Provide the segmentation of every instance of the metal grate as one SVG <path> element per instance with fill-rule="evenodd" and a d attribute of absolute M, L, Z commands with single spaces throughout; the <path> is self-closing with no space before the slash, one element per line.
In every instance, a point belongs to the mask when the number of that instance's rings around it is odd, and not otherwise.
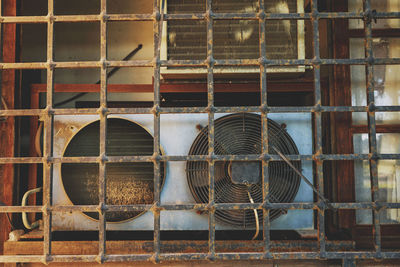
<path fill-rule="evenodd" d="M 1 69 L 47 69 L 47 96 L 45 109 L 0 110 L 0 116 L 42 116 L 44 120 L 44 146 L 43 157 L 18 157 L 0 158 L 0 164 L 37 163 L 44 165 L 43 194 L 43 206 L 0 206 L 0 212 L 37 212 L 43 214 L 44 228 L 43 255 L 0 256 L 0 262 L 96 262 L 181 260 L 296 259 L 344 259 L 346 264 L 355 259 L 389 259 L 400 258 L 400 252 L 396 250 L 382 251 L 381 228 L 378 213 L 383 208 L 400 208 L 400 203 L 376 202 L 378 192 L 377 161 L 384 159 L 400 159 L 400 154 L 381 154 L 377 153 L 375 112 L 381 111 L 388 112 L 400 111 L 400 106 L 374 106 L 374 65 L 400 64 L 400 58 L 373 58 L 372 31 L 371 26 L 373 19 L 390 18 L 400 18 L 399 12 L 375 12 L 371 9 L 370 0 L 366 0 L 364 11 L 358 13 L 342 12 L 318 12 L 318 0 L 311 0 L 311 12 L 302 14 L 292 13 L 288 14 L 266 13 L 264 0 L 258 0 L 259 13 L 213 13 L 212 8 L 212 0 L 207 0 L 204 12 L 193 14 L 162 14 L 159 1 L 155 0 L 153 14 L 112 15 L 107 13 L 107 0 L 101 0 L 100 15 L 54 16 L 54 0 L 48 0 L 48 16 L 12 17 L 4 16 L 0 17 L 2 25 L 10 23 L 47 23 L 47 61 L 34 63 L 0 63 Z M 324 195 L 324 175 L 323 162 L 341 160 L 368 160 L 370 165 L 372 186 L 372 202 L 365 203 L 325 203 L 320 196 L 314 203 L 273 203 L 268 201 L 270 189 L 268 166 L 273 162 L 283 160 L 279 155 L 269 153 L 269 142 L 263 142 L 260 155 L 218 155 L 215 151 L 215 113 L 257 112 L 261 113 L 262 129 L 262 139 L 268 140 L 268 123 L 267 117 L 269 113 L 302 112 L 313 113 L 315 120 L 315 149 L 313 155 L 287 155 L 287 159 L 314 161 L 316 167 L 317 187 L 320 195 Z M 208 204 L 165 205 L 160 203 L 161 173 L 161 163 L 169 161 L 203 161 L 208 162 L 209 193 Z M 209 215 L 208 251 L 203 253 L 161 253 L 160 228 L 160 212 L 164 210 L 188 210 L 207 211 Z M 119 206 L 115 205 L 106 205 L 106 164 L 116 162 L 150 162 L 154 162 L 154 203 L 148 204 Z M 154 237 L 152 253 L 120 255 L 116 254 L 110 255 L 106 250 L 106 213 L 120 211 L 133 212 L 149 208 L 154 213 Z M 160 154 L 160 115 L 166 113 L 208 113 L 208 155 L 169 156 Z M 53 212 L 73 212 L 71 211 L 97 212 L 99 219 L 99 250 L 97 255 L 52 255 L 52 232 L 51 221 Z M 215 223 L 216 219 L 216 210 L 231 210 L 236 209 L 258 209 L 263 211 L 263 250 L 259 252 L 228 253 L 216 251 Z M 251 161 L 262 160 L 262 169 L 263 203 L 216 203 L 215 172 L 215 163 L 222 160 Z M 54 163 L 96 163 L 99 167 L 99 205 L 61 206 L 52 206 L 52 171 Z M 99 156 L 85 157 L 53 157 L 52 153 L 54 116 L 63 114 L 98 114 L 100 119 L 100 133 Z M 111 156 L 106 153 L 107 117 L 111 114 L 127 114 L 129 113 L 146 114 L 154 114 L 154 150 L 151 156 Z M 328 251 L 325 227 L 326 209 L 373 209 L 374 243 L 375 251 L 346 251 L 339 249 Z M 271 250 L 270 213 L 271 209 L 312 209 L 317 212 L 318 250 L 312 251 L 282 252 Z M 324 154 L 322 150 L 322 116 L 323 112 L 368 112 L 369 154 Z M 314 71 L 315 100 L 313 106 L 297 107 L 272 107 L 267 105 L 267 68 L 282 65 L 298 66 L 302 65 L 311 66 Z M 154 67 L 154 105 L 150 108 L 108 108 L 107 103 L 107 71 L 108 67 Z M 59 68 L 101 68 L 100 109 L 55 109 L 53 100 L 54 84 L 54 71 Z M 321 100 L 321 65 L 349 65 L 366 65 L 368 81 L 368 106 L 323 106 Z M 207 68 L 207 81 L 208 103 L 207 107 L 160 107 L 160 67 L 178 67 L 180 66 L 199 67 Z M 260 68 L 260 87 L 261 105 L 257 107 L 215 107 L 214 102 L 214 69 L 219 66 L 252 66 Z M 77 62 L 54 62 L 54 23 L 85 21 L 99 22 L 101 26 L 101 52 L 99 61 Z M 320 55 L 319 20 L 334 18 L 365 20 L 366 59 L 321 59 Z M 106 24 L 112 21 L 153 21 L 154 47 L 154 56 L 152 60 L 110 61 L 107 57 L 107 35 Z M 266 53 L 266 20 L 310 20 L 312 24 L 314 57 L 310 59 L 269 59 Z M 178 20 L 205 21 L 207 36 L 206 60 L 160 60 L 161 33 L 163 21 Z M 213 21 L 228 20 L 248 20 L 259 23 L 259 58 L 246 60 L 234 59 L 214 59 L 214 32 Z M 289 244 L 283 243 L 279 248 L 289 248 Z"/>
<path fill-rule="evenodd" d="M 258 21 L 254 20 L 215 20 L 213 27 L 213 50 L 215 59 L 255 59 L 259 58 L 259 50 Z M 168 22 L 167 32 L 168 36 L 168 59 L 173 60 L 198 59 L 205 59 L 207 54 L 206 41 L 207 37 L 206 30 L 206 21 L 175 21 L 173 20 Z M 270 59 L 279 59 L 283 58 L 292 59 L 298 58 L 297 53 L 297 25 L 296 21 L 283 20 L 271 20 L 266 22 L 266 32 L 269 38 L 266 41 L 267 57 Z M 213 13 L 258 13 L 258 4 L 256 0 L 250 1 L 213 1 Z M 179 0 L 168 1 L 168 14 L 176 14 L 204 12 L 204 1 L 190 2 Z M 267 12 L 295 13 L 297 10 L 297 0 L 290 0 L 283 10 L 277 10 L 275 7 L 279 1 L 267 1 L 265 8 Z"/>
<path fill-rule="evenodd" d="M 247 167 L 246 162 L 220 161 L 215 164 L 216 198 L 215 203 L 249 203 L 249 195 L 257 203 L 262 202 L 262 182 L 257 179 L 261 170 L 261 161 L 250 162 Z M 215 154 L 220 155 L 229 154 L 233 155 L 248 154 L 260 155 L 261 149 L 261 119 L 260 115 L 243 113 L 239 114 L 228 115 L 215 121 Z M 269 165 L 270 189 L 268 201 L 276 203 L 289 203 L 293 201 L 298 191 L 300 183 L 300 177 L 284 162 L 271 162 Z M 188 161 L 187 168 L 188 182 L 193 195 L 198 203 L 208 203 L 208 162 L 202 162 Z M 270 147 L 275 146 L 283 153 L 289 155 L 299 154 L 295 143 L 283 128 L 273 120 L 269 119 L 268 123 Z M 241 226 L 241 228 L 256 226 L 253 210 L 247 210 L 244 214 L 242 210 L 217 211 L 215 215 L 217 219 L 227 224 Z M 208 155 L 207 127 L 204 127 L 193 143 L 188 155 Z M 270 210 L 270 221 L 285 213 L 285 210 Z M 291 163 L 301 170 L 301 163 L 298 161 Z M 239 170 L 244 168 L 252 169 L 250 173 Z M 271 154 L 277 153 L 272 150 Z M 257 217 L 261 219 L 261 214 Z"/>

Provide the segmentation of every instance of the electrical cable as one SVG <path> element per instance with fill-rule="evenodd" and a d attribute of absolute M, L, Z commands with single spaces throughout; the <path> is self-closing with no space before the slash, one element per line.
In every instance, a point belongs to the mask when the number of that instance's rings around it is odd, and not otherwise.
<path fill-rule="evenodd" d="M 256 232 L 252 239 L 253 240 L 254 240 L 258 237 L 259 233 L 259 222 L 258 213 L 256 209 L 253 209 L 255 217 L 256 227 Z M 248 196 L 251 203 L 254 204 L 254 201 L 252 197 L 251 198 L 250 190 L 248 190 Z"/>
<path fill-rule="evenodd" d="M 11 229 L 12 231 L 16 229 L 12 222 L 10 217 L 8 213 L 5 213 L 9 223 L 11 227 Z M 7 206 L 6 204 L 0 201 L 0 205 L 3 206 Z"/>

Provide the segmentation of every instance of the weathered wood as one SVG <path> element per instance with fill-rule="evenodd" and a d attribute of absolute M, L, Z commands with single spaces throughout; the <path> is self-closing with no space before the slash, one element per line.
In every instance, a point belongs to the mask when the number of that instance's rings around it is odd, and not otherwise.
<path fill-rule="evenodd" d="M 379 133 L 400 133 L 400 124 L 388 124 L 384 125 L 376 125 L 376 132 Z M 352 128 L 352 132 L 355 133 L 368 133 L 368 126 L 364 125 L 353 125 Z"/>
<path fill-rule="evenodd" d="M 52 255 L 97 255 L 99 251 L 98 246 L 98 241 L 52 241 Z M 152 253 L 154 248 L 153 241 L 130 240 L 132 241 L 107 241 L 107 254 L 133 254 Z M 206 253 L 209 249 L 207 240 L 202 241 L 196 240 L 180 240 L 176 241 L 161 241 L 161 253 Z M 7 241 L 4 246 L 5 250 L 5 255 L 43 255 L 43 241 Z M 221 253 L 228 252 L 259 252 L 263 251 L 264 241 L 254 241 L 250 240 L 244 241 L 216 241 L 216 251 Z M 271 242 L 271 252 L 315 251 L 318 247 L 317 240 L 300 241 L 302 240 L 281 240 Z M 327 245 L 337 249 L 339 245 L 344 249 L 351 249 L 355 246 L 352 242 L 340 241 L 329 241 Z"/>
<path fill-rule="evenodd" d="M 0 122 L 0 142 L 1 146 L 0 153 L 0 157 L 14 157 L 14 136 L 15 126 L 13 117 L 9 117 L 4 121 Z M 0 174 L 0 183 L 1 191 L 0 200 L 7 205 L 12 205 L 13 200 L 14 170 L 14 166 L 11 164 L 1 165 Z M 3 61 L 8 63 L 15 62 L 16 56 L 16 24 L 3 24 Z M 15 70 L 2 70 L 1 98 L 7 106 L 2 108 L 14 109 L 15 81 Z M 3 213 L 0 217 L 0 254 L 3 254 L 3 242 L 8 239 L 8 234 L 10 230 L 10 226 L 6 217 Z M 3 16 L 16 16 L 16 0 L 2 0 Z"/>
<path fill-rule="evenodd" d="M 340 154 L 352 153 L 352 137 L 351 132 L 352 116 L 351 112 L 339 112 L 332 115 L 333 139 L 333 152 Z M 350 69 L 350 65 L 335 65 L 333 69 L 333 91 L 331 97 L 332 105 L 337 106 L 351 106 L 351 92 Z M 338 161 L 336 164 L 336 170 L 337 202 L 355 202 L 354 168 L 354 163 L 351 161 Z M 337 59 L 349 58 L 350 54 L 349 47 L 348 20 L 342 19 L 335 19 L 332 21 L 333 31 L 333 57 Z M 339 227 L 345 229 L 354 227 L 355 223 L 355 212 L 352 210 L 339 210 Z M 347 0 L 334 1 L 334 11 L 339 12 L 346 12 L 348 7 Z"/>
<path fill-rule="evenodd" d="M 356 247 L 362 249 L 374 249 L 374 241 L 372 233 L 373 226 L 369 225 L 357 225 L 353 230 L 354 239 L 356 243 Z M 400 245 L 400 225 L 385 225 L 381 227 L 382 241 L 382 248 L 387 249 L 399 249 Z"/>

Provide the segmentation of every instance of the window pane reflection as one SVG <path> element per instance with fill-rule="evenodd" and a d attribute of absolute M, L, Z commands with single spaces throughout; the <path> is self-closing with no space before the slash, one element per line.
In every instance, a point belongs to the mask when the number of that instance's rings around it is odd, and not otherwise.
<path fill-rule="evenodd" d="M 371 0 L 371 7 L 373 11 L 374 9 L 378 12 L 400 12 L 400 1 L 396 0 Z M 377 22 L 372 24 L 372 28 L 400 28 L 400 19 L 378 19 Z M 348 0 L 348 8 L 349 12 L 363 12 L 363 5 L 362 0 Z M 349 21 L 349 25 L 350 29 L 360 29 L 364 27 L 363 21 L 360 19 L 353 19 Z"/>
<path fill-rule="evenodd" d="M 378 175 L 379 197 L 378 201 L 385 202 L 400 202 L 400 160 L 378 160 Z M 371 188 L 369 162 L 367 161 L 355 161 L 355 176 L 356 198 L 356 202 L 367 202 L 371 201 Z M 389 154 L 400 152 L 400 134 L 389 133 L 391 134 L 377 134 L 377 143 L 378 153 Z M 354 149 L 354 153 L 369 153 L 368 134 L 355 134 L 353 137 Z M 381 223 L 387 224 L 400 222 L 400 209 L 389 209 L 381 211 L 380 216 Z M 356 220 L 358 224 L 372 224 L 372 210 L 356 210 Z"/>
<path fill-rule="evenodd" d="M 375 65 L 374 68 L 375 98 L 375 104 L 379 106 L 385 106 L 400 105 L 400 90 L 398 90 L 400 83 L 400 65 Z M 351 80 L 352 102 L 352 106 L 363 106 L 367 105 L 366 92 L 366 71 L 364 66 L 354 65 L 356 66 L 351 66 Z M 383 58 L 400 58 L 400 38 L 374 38 L 373 43 L 373 51 L 374 57 Z M 365 58 L 364 45 L 364 40 L 359 38 L 352 38 L 350 41 L 350 58 Z M 400 112 L 376 112 L 376 122 L 379 124 L 391 124 L 400 122 Z M 367 124 L 367 113 L 353 113 L 353 124 L 358 125 L 363 124 Z"/>

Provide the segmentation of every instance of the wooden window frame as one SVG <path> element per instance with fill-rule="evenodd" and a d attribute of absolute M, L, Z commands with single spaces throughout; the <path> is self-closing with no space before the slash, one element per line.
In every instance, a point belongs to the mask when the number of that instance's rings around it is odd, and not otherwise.
<path fill-rule="evenodd" d="M 353 135 L 360 133 L 368 133 L 368 125 L 353 125 L 351 112 L 338 112 L 331 115 L 331 123 L 333 136 L 332 139 L 334 153 L 341 154 L 353 154 Z M 373 247 L 373 224 L 361 225 L 356 223 L 356 214 L 355 210 L 339 210 L 337 216 L 337 223 L 332 223 L 328 226 L 332 233 L 336 234 L 340 233 L 345 234 L 349 234 L 352 240 L 356 241 L 356 246 L 360 248 L 369 248 Z M 361 38 L 365 36 L 364 29 L 349 29 L 349 24 L 347 19 L 333 19 L 332 25 L 333 39 L 333 58 L 339 59 L 350 58 L 350 38 Z M 354 162 L 350 160 L 336 162 L 335 167 L 335 174 L 336 178 L 335 182 L 337 202 L 356 202 Z M 350 65 L 335 65 L 333 68 L 333 91 L 331 94 L 330 104 L 336 106 L 351 106 L 351 86 Z M 382 244 L 382 248 L 392 248 L 399 247 L 400 243 L 400 223 L 391 225 L 385 224 L 381 224 Z M 399 29 L 372 29 L 372 37 L 400 37 L 400 33 Z M 400 133 L 400 124 L 376 124 L 376 133 Z M 333 12 L 348 12 L 348 0 L 340 0 L 332 2 Z"/>

